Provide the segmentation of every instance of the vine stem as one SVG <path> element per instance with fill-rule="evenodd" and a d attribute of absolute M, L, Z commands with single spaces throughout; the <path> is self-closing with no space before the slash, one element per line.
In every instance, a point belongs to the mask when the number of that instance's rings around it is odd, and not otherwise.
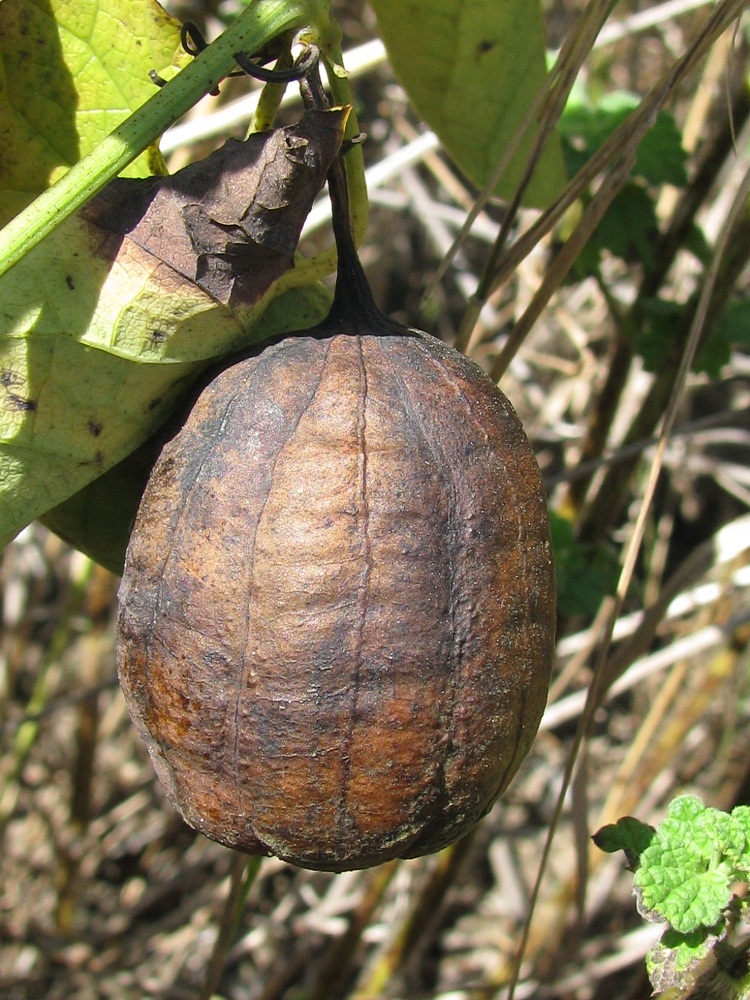
<path fill-rule="evenodd" d="M 262 857 L 235 854 L 232 859 L 229 878 L 229 893 L 223 909 L 217 936 L 208 965 L 201 995 L 201 1000 L 209 1000 L 215 993 L 219 985 L 229 949 L 235 938 L 247 902 L 247 898 L 258 874 L 262 861 Z"/>
<path fill-rule="evenodd" d="M 337 260 L 337 275 L 334 295 L 329 314 L 321 325 L 338 330 L 391 332 L 392 324 L 376 306 L 357 252 L 357 224 L 350 195 L 351 186 L 355 185 L 355 205 L 364 193 L 364 205 L 366 209 L 366 186 L 363 191 L 356 188 L 357 180 L 362 177 L 358 168 L 351 171 L 345 166 L 343 156 L 338 156 L 331 165 L 327 176 Z M 317 64 L 300 85 L 305 106 L 324 110 L 330 105 L 323 88 Z M 347 156 L 357 154 L 357 165 L 362 164 L 359 143 L 355 141 Z M 335 71 L 328 71 L 329 82 L 335 100 Z M 350 121 L 347 121 L 347 134 L 351 136 Z"/>
<path fill-rule="evenodd" d="M 284 31 L 307 28 L 310 36 L 323 51 L 337 51 L 339 44 L 338 29 L 330 17 L 329 0 L 255 0 L 237 18 L 229 28 L 92 150 L 5 226 L 0 233 L 0 276 L 4 273 L 63 221 L 93 196 L 140 154 L 172 124 L 188 111 L 201 97 L 215 88 L 234 66 L 234 52 L 255 52 Z"/>

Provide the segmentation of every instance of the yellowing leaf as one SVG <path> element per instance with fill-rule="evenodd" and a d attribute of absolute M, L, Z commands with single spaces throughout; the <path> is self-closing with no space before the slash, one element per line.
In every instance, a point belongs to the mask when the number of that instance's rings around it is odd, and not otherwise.
<path fill-rule="evenodd" d="M 180 50 L 179 25 L 152 0 L 0 0 L 0 222 L 5 222 L 101 140 L 153 94 L 156 87 L 148 76 L 151 69 L 169 78 L 188 57 Z M 145 176 L 152 172 L 153 156 L 145 154 L 126 171 L 129 176 Z"/>
<path fill-rule="evenodd" d="M 540 3 L 531 0 L 387 0 L 371 0 L 391 64 L 419 114 L 436 133 L 458 166 L 480 187 L 486 183 L 500 157 L 524 119 L 546 76 L 543 25 Z M 548 140 L 524 201 L 529 205 L 544 206 L 558 193 L 565 179 L 562 155 L 557 137 Z M 533 140 L 533 131 L 529 131 L 500 183 L 497 194 L 507 198 L 513 193 Z"/>

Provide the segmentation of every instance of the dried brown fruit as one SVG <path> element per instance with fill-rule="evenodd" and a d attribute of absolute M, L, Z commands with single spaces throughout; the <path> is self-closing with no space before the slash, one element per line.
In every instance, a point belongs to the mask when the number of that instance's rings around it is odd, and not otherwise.
<path fill-rule="evenodd" d="M 339 210 L 340 270 L 333 310 L 320 327 L 285 338 L 223 370 L 202 392 L 180 432 L 165 447 L 149 481 L 131 539 L 121 591 L 118 649 L 121 680 L 135 724 L 146 742 L 169 797 L 192 826 L 220 842 L 251 853 L 270 853 L 307 867 L 341 871 L 436 851 L 469 831 L 507 785 L 529 748 L 546 702 L 555 619 L 553 574 L 544 491 L 533 453 L 508 401 L 474 363 L 424 333 L 405 329 L 379 314 L 372 301 Z"/>

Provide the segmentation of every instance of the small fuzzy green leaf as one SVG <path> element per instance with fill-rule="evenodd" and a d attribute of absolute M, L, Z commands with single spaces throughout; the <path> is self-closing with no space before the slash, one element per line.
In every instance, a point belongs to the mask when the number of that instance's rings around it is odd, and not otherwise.
<path fill-rule="evenodd" d="M 639 911 L 646 920 L 667 920 L 678 932 L 687 933 L 701 926 L 713 926 L 732 898 L 728 882 L 728 871 L 723 868 L 699 870 L 705 863 L 699 852 L 687 845 L 676 846 L 660 850 L 661 845 L 655 842 L 641 855 L 641 866 L 634 876 Z"/>
<path fill-rule="evenodd" d="M 674 846 L 684 846 L 709 860 L 714 849 L 713 821 L 706 818 L 708 813 L 714 813 L 718 811 L 706 807 L 698 797 L 691 795 L 682 795 L 673 799 L 669 805 L 667 816 L 658 827 L 658 845 L 668 849 Z"/>
<path fill-rule="evenodd" d="M 591 837 L 598 848 L 608 853 L 614 853 L 620 850 L 625 852 L 631 865 L 639 860 L 641 855 L 653 840 L 656 831 L 652 826 L 645 824 L 633 817 L 623 817 L 614 824 L 605 825 Z"/>
<path fill-rule="evenodd" d="M 735 874 L 746 881 L 750 881 L 750 806 L 742 805 L 734 808 L 730 815 L 731 833 L 725 853 L 735 869 Z"/>
<path fill-rule="evenodd" d="M 436 133 L 456 163 L 476 185 L 483 186 L 528 113 L 528 109 L 544 85 L 546 74 L 542 9 L 538 0 L 473 0 L 372 0 L 381 34 L 394 69 L 419 114 Z M 524 202 L 543 208 L 557 195 L 566 181 L 558 136 L 548 139 Z M 510 197 L 519 181 L 537 126 L 528 130 L 497 191 L 501 197 Z"/>
<path fill-rule="evenodd" d="M 658 944 L 648 954 L 646 964 L 655 993 L 675 989 L 712 1000 L 750 1000 L 750 983 L 744 946 L 734 949 L 727 937 L 738 916 L 746 908 L 741 900 L 733 896 L 732 887 L 736 881 L 747 881 L 750 858 L 750 806 L 737 806 L 731 814 L 704 805 L 696 796 L 686 795 L 675 798 L 670 804 L 667 816 L 655 831 L 628 817 L 602 830 L 593 838 L 604 850 L 624 849 L 639 860 L 633 880 L 639 914 L 648 921 L 670 923 Z"/>
<path fill-rule="evenodd" d="M 721 914 L 732 898 L 730 887 L 731 868 L 725 859 L 734 834 L 732 819 L 727 814 L 706 806 L 694 796 L 680 796 L 670 804 L 667 817 L 659 826 L 651 843 L 641 854 L 641 865 L 634 877 L 639 910 L 646 919 L 668 921 L 676 931 L 688 933 L 700 926 L 710 927 L 717 923 Z"/>
<path fill-rule="evenodd" d="M 741 829 L 741 825 L 725 812 L 712 807 L 705 807 L 703 813 L 697 813 L 693 818 L 693 829 L 700 831 L 699 835 L 706 843 L 711 853 L 710 860 L 715 861 L 726 858 L 729 852 L 742 845 L 744 838 Z M 736 842 L 737 835 L 742 836 L 742 841 Z"/>
<path fill-rule="evenodd" d="M 750 805 L 739 805 L 734 808 L 730 815 L 732 819 L 743 831 L 746 837 L 750 840 Z M 748 304 L 750 307 L 750 300 Z M 748 318 L 750 319 L 750 314 Z"/>
<path fill-rule="evenodd" d="M 724 932 L 723 926 L 715 931 L 701 927 L 689 933 L 683 934 L 671 928 L 667 929 L 658 943 L 646 956 L 646 968 L 654 991 L 658 993 L 674 988 L 685 991 L 692 983 L 694 970 L 708 955 Z"/>

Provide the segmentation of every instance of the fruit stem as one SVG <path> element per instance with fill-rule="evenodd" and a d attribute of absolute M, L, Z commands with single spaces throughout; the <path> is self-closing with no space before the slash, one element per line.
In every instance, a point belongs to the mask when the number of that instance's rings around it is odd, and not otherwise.
<path fill-rule="evenodd" d="M 376 305 L 355 245 L 352 228 L 345 168 L 343 158 L 339 156 L 329 169 L 328 184 L 332 210 L 332 222 L 338 257 L 337 276 L 333 300 L 327 321 L 341 330 L 374 333 L 384 325 L 389 326 L 385 317 Z"/>
<path fill-rule="evenodd" d="M 340 153 L 334 160 L 328 171 L 327 179 L 332 212 L 332 223 L 338 258 L 335 291 L 329 314 L 322 324 L 323 328 L 355 334 L 393 333 L 393 325 L 375 304 L 371 289 L 360 261 L 354 238 L 344 154 Z M 302 90 L 305 101 L 317 108 L 327 108 L 329 103 L 324 91 L 318 66 L 308 75 Z"/>

